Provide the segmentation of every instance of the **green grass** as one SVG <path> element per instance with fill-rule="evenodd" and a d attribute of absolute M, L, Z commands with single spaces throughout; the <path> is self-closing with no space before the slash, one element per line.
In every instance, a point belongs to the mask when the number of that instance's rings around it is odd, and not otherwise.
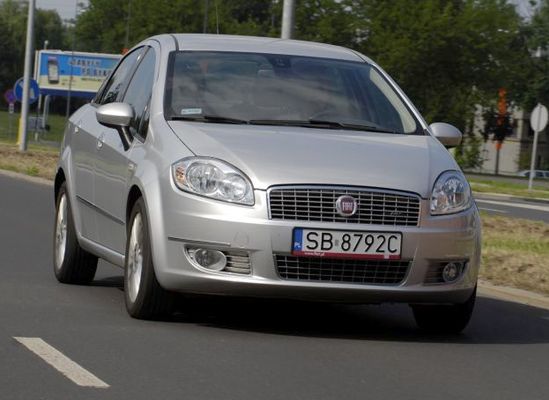
<path fill-rule="evenodd" d="M 549 295 L 549 265 L 547 261 L 549 254 L 549 224 L 543 222 L 490 215 L 481 211 L 481 216 L 483 227 L 482 264 L 480 271 L 480 277 L 497 285 L 511 286 Z"/>
<path fill-rule="evenodd" d="M 65 124 L 65 116 L 50 114 L 47 123 L 50 127 L 50 130 L 40 135 L 40 140 L 35 142 L 35 136 L 34 132 L 30 132 L 28 137 L 29 143 L 41 143 L 39 141 L 54 142 L 61 142 L 63 135 Z M 10 143 L 15 143 L 17 140 L 17 136 L 20 114 L 18 113 L 11 114 L 11 133 L 9 128 L 10 120 L 10 115 L 5 109 L 0 112 L 0 141 Z M 31 115 L 36 116 L 35 112 L 31 113 Z"/>
<path fill-rule="evenodd" d="M 53 179 L 59 155 L 59 149 L 45 146 L 29 145 L 27 153 L 20 153 L 17 145 L 10 143 L 0 142 L 0 169 L 8 170 L 34 176 L 42 177 L 48 179 Z"/>
<path fill-rule="evenodd" d="M 534 185 L 532 191 L 528 191 L 528 182 L 525 180 L 524 184 L 520 183 L 515 183 L 503 182 L 486 179 L 468 179 L 474 192 L 486 192 L 506 194 L 524 197 L 530 197 L 545 198 L 549 199 L 549 188 L 542 186 Z"/>

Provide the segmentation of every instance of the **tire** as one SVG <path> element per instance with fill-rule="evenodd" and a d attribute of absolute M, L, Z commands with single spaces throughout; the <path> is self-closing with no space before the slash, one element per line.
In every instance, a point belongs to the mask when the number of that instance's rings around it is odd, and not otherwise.
<path fill-rule="evenodd" d="M 476 285 L 474 291 L 466 302 L 461 304 L 447 305 L 413 305 L 412 307 L 415 320 L 419 328 L 425 331 L 433 333 L 437 333 L 456 334 L 461 332 L 468 324 L 471 318 L 473 311 L 477 292 Z"/>
<path fill-rule="evenodd" d="M 128 223 L 127 240 L 125 258 L 124 288 L 126 308 L 130 316 L 139 319 L 157 319 L 168 316 L 173 311 L 174 294 L 162 288 L 158 282 L 155 275 L 150 242 L 148 219 L 143 199 L 139 198 L 133 206 Z"/>
<path fill-rule="evenodd" d="M 53 245 L 53 263 L 55 276 L 59 282 L 69 284 L 78 284 L 85 285 L 90 283 L 94 278 L 97 268 L 98 258 L 81 248 L 78 242 L 71 208 L 66 186 L 66 181 L 61 186 L 56 201 L 56 210 L 54 226 Z"/>

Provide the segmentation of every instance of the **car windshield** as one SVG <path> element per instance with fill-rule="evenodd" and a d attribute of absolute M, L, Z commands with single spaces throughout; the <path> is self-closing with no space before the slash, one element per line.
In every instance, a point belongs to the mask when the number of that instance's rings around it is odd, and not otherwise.
<path fill-rule="evenodd" d="M 401 98 L 375 67 L 366 63 L 289 55 L 228 52 L 181 51 L 172 53 L 166 83 L 165 112 L 166 118 L 216 123 L 231 123 L 317 127 L 336 129 L 368 130 L 391 133 L 412 134 L 419 131 L 417 122 Z"/>

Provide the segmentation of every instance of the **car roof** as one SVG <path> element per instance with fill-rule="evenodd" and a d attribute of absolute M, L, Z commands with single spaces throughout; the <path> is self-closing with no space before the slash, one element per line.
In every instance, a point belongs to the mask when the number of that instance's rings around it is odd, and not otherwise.
<path fill-rule="evenodd" d="M 179 50 L 212 51 L 226 51 L 260 53 L 281 54 L 327 58 L 352 61 L 363 61 L 371 62 L 367 58 L 363 58 L 357 53 L 352 50 L 343 47 L 313 42 L 266 37 L 241 36 L 233 35 L 193 34 L 168 34 L 156 36 L 150 39 L 156 39 L 161 42 L 168 40 L 177 42 Z"/>

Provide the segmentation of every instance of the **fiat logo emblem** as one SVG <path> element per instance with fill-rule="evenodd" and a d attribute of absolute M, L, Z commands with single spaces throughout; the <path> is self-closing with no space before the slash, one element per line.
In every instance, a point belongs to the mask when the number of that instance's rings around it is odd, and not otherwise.
<path fill-rule="evenodd" d="M 344 217 L 348 217 L 352 216 L 356 213 L 358 205 L 356 199 L 348 195 L 344 195 L 339 197 L 336 201 L 335 207 L 337 212 Z"/>

